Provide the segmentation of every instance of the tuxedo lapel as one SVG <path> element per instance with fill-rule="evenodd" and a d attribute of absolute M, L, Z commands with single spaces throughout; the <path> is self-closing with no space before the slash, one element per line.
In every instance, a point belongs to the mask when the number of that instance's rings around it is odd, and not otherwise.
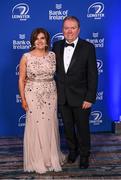
<path fill-rule="evenodd" d="M 72 58 L 67 72 L 71 69 L 78 56 L 78 54 L 80 50 L 82 43 L 81 39 L 79 39 L 77 43 L 76 47 L 72 56 Z"/>

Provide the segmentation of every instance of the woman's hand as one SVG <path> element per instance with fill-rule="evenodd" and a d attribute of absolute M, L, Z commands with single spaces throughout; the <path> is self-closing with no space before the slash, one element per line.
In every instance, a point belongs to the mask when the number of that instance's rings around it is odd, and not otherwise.
<path fill-rule="evenodd" d="M 24 101 L 23 99 L 22 104 L 22 108 L 26 111 L 28 111 L 28 105 L 25 99 Z"/>

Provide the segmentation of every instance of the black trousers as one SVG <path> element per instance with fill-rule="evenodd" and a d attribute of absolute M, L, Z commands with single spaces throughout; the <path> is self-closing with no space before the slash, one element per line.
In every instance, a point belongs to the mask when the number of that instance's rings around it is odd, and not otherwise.
<path fill-rule="evenodd" d="M 77 153 L 78 150 L 81 156 L 89 156 L 90 154 L 90 134 L 89 121 L 89 117 L 91 110 L 91 108 L 85 109 L 85 110 L 80 107 L 73 107 L 67 104 L 67 103 L 65 104 L 60 106 L 60 109 L 64 125 L 64 129 L 66 138 L 70 153 Z"/>

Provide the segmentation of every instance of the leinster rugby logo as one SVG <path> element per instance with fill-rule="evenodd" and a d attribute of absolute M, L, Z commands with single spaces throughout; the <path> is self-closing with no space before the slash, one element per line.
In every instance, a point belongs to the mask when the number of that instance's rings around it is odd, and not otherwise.
<path fill-rule="evenodd" d="M 98 74 L 103 73 L 103 61 L 98 59 L 97 60 L 97 64 Z"/>
<path fill-rule="evenodd" d="M 15 73 L 17 77 L 19 74 L 19 63 L 16 67 L 16 72 Z"/>
<path fill-rule="evenodd" d="M 53 44 L 53 43 L 59 40 L 63 40 L 64 38 L 63 33 L 58 33 L 54 35 L 51 40 L 51 48 Z"/>
<path fill-rule="evenodd" d="M 25 114 L 21 116 L 18 121 L 18 127 L 22 127 L 26 125 L 25 124 L 26 114 Z"/>
<path fill-rule="evenodd" d="M 92 123 L 94 125 L 100 125 L 102 122 L 102 112 L 100 111 L 93 111 L 92 113 L 91 111 L 91 116 L 90 123 Z"/>
<path fill-rule="evenodd" d="M 28 14 L 29 10 L 29 6 L 28 5 L 24 3 L 20 3 L 20 4 L 15 5 L 12 10 L 12 19 L 17 19 L 26 21 L 26 20 L 30 18 L 30 15 Z"/>
<path fill-rule="evenodd" d="M 104 4 L 100 2 L 95 2 L 97 3 L 93 3 L 93 4 L 89 6 L 87 16 L 87 18 L 102 19 L 100 18 L 104 17 L 104 12 L 103 14 L 104 8 Z"/>

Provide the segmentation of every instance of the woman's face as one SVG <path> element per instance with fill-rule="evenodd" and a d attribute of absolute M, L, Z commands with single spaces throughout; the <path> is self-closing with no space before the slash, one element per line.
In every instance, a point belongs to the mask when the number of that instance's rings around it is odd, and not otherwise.
<path fill-rule="evenodd" d="M 37 36 L 37 38 L 34 43 L 35 44 L 35 48 L 43 50 L 43 48 L 44 50 L 47 45 L 46 39 L 44 34 L 43 33 L 39 33 Z"/>

